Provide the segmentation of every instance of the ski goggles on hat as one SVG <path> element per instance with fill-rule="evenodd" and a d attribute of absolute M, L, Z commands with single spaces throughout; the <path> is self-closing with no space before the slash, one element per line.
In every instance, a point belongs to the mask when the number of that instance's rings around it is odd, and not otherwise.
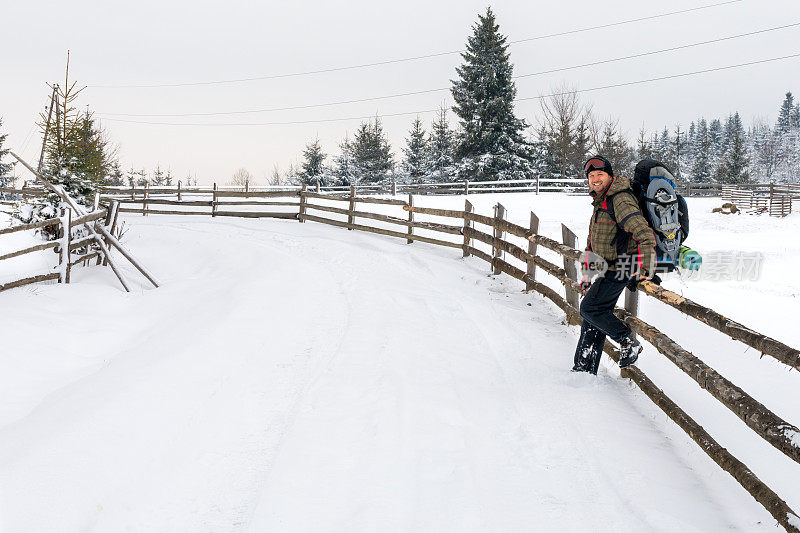
<path fill-rule="evenodd" d="M 585 171 L 590 171 L 591 169 L 600 170 L 604 169 L 606 167 L 606 163 L 602 160 L 597 158 L 593 158 L 586 162 Z"/>

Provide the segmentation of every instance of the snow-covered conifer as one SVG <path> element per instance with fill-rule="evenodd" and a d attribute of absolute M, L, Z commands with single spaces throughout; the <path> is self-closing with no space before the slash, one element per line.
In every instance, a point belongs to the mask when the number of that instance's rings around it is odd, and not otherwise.
<path fill-rule="evenodd" d="M 453 109 L 460 120 L 460 129 L 455 153 L 460 176 L 465 179 L 477 180 L 519 179 L 533 177 L 531 147 L 522 132 L 528 125 L 514 115 L 514 101 L 516 90 L 513 80 L 513 68 L 509 58 L 505 36 L 501 35 L 491 8 L 487 8 L 485 15 L 480 15 L 467 42 L 466 51 L 461 54 L 464 61 L 457 69 L 458 79 L 454 81 L 451 91 L 455 102 Z"/>
<path fill-rule="evenodd" d="M 339 145 L 340 153 L 334 160 L 334 167 L 332 172 L 336 185 L 358 185 L 356 177 L 352 154 L 352 144 L 347 134 L 344 139 Z"/>
<path fill-rule="evenodd" d="M 301 164 L 301 170 L 299 176 L 302 182 L 308 185 L 326 185 L 325 180 L 327 172 L 324 161 L 328 156 L 322 151 L 318 138 L 312 142 L 307 144 L 303 152 L 303 161 Z"/>
<path fill-rule="evenodd" d="M 352 152 L 354 172 L 357 181 L 363 183 L 380 183 L 389 181 L 393 165 L 393 158 L 388 140 L 384 134 L 381 120 L 376 116 L 374 122 L 372 120 L 361 124 L 356 132 L 351 148 Z"/>
<path fill-rule="evenodd" d="M 411 183 L 418 183 L 424 181 L 424 178 L 431 172 L 428 167 L 429 157 L 429 148 L 425 133 L 418 115 L 413 122 L 406 142 L 407 146 L 403 150 L 404 155 L 403 170 Z"/>
<path fill-rule="evenodd" d="M 724 144 L 726 148 L 719 161 L 716 172 L 717 182 L 733 184 L 747 183 L 749 179 L 749 166 L 750 162 L 747 150 L 747 143 L 746 134 L 738 112 L 726 119 L 724 130 Z"/>
<path fill-rule="evenodd" d="M 441 106 L 433 123 L 432 123 L 429 141 L 429 158 L 428 166 L 430 170 L 431 179 L 436 182 L 452 181 L 456 178 L 454 166 L 454 136 L 447 119 L 447 107 Z"/>

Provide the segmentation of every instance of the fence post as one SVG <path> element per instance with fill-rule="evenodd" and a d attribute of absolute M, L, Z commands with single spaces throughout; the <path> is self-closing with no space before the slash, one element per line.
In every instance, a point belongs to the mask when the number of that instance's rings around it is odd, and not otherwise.
<path fill-rule="evenodd" d="M 639 290 L 633 292 L 629 290 L 624 290 L 625 296 L 624 306 L 625 310 L 629 312 L 632 316 L 638 316 L 639 300 Z M 633 332 L 634 338 L 637 335 Z"/>
<path fill-rule="evenodd" d="M 97 211 L 98 207 L 99 207 L 100 193 L 99 192 L 95 192 L 93 204 L 93 211 Z"/>
<path fill-rule="evenodd" d="M 355 186 L 351 185 L 350 188 L 350 199 L 348 213 L 348 224 L 351 225 L 354 223 L 355 219 L 353 213 L 355 209 L 355 190 L 356 192 Z M 348 230 L 352 230 L 352 228 L 348 227 Z"/>
<path fill-rule="evenodd" d="M 537 173 L 536 180 L 536 189 L 535 194 L 538 195 L 540 191 L 540 177 Z"/>
<path fill-rule="evenodd" d="M 246 194 L 249 193 L 249 179 L 246 179 L 245 184 L 245 192 Z"/>
<path fill-rule="evenodd" d="M 180 179 L 177 183 L 177 200 L 180 201 L 181 201 L 181 183 Z"/>
<path fill-rule="evenodd" d="M 397 193 L 396 188 L 396 181 L 394 177 L 393 177 L 392 181 L 391 192 L 392 196 L 396 196 Z"/>
<path fill-rule="evenodd" d="M 577 237 L 573 232 L 562 223 L 562 240 L 563 244 L 572 248 L 577 248 Z M 567 276 L 573 281 L 578 281 L 577 271 L 575 261 L 570 258 L 564 257 L 563 260 L 564 268 Z M 571 289 L 565 287 L 566 299 L 568 304 L 577 310 L 579 307 L 579 298 L 577 293 Z"/>
<path fill-rule="evenodd" d="M 537 244 L 533 241 L 529 239 L 528 248 L 528 252 L 531 257 L 527 262 L 527 271 L 528 279 L 526 282 L 526 291 L 533 290 L 534 286 L 536 267 L 535 261 L 533 260 L 536 256 L 537 250 Z M 539 228 L 539 219 L 532 211 L 530 214 L 530 234 L 533 235 L 538 234 Z"/>
<path fill-rule="evenodd" d="M 464 194 L 467 195 L 469 194 L 469 182 L 470 181 L 466 180 L 464 182 Z"/>
<path fill-rule="evenodd" d="M 769 187 L 769 205 L 768 210 L 771 211 L 774 197 L 774 182 L 770 182 Z"/>
<path fill-rule="evenodd" d="M 300 223 L 304 223 L 306 221 L 303 217 L 306 213 L 306 198 L 307 184 L 303 183 L 302 182 L 301 187 L 300 194 L 300 199 L 299 214 L 298 219 Z"/>
<path fill-rule="evenodd" d="M 415 241 L 411 237 L 413 234 L 413 226 L 409 224 L 408 229 L 408 233 L 409 237 L 407 240 L 407 245 L 412 243 Z M 414 202 L 413 194 L 409 193 L 408 206 L 413 208 Z M 408 221 L 413 223 L 414 219 L 414 214 L 413 210 L 409 210 L 408 215 Z"/>
<path fill-rule="evenodd" d="M 145 185 L 145 189 L 143 197 L 142 210 L 142 215 L 146 217 L 148 209 L 148 204 L 147 200 L 149 199 L 149 180 Z"/>
<path fill-rule="evenodd" d="M 212 191 L 212 197 L 211 216 L 214 217 L 216 216 L 217 190 L 217 185 L 214 181 Z"/>
<path fill-rule="evenodd" d="M 502 204 L 498 203 L 495 207 L 495 211 L 494 215 L 495 221 L 494 229 L 493 233 L 495 238 L 502 239 L 504 233 L 498 226 L 500 225 L 496 222 L 504 219 L 506 211 Z M 493 246 L 493 256 L 502 260 L 503 252 L 499 246 Z M 502 272 L 498 264 L 493 267 L 493 275 L 498 275 Z"/>
<path fill-rule="evenodd" d="M 321 187 L 320 182 L 321 181 L 317 180 L 315 189 L 318 194 L 321 192 Z"/>
<path fill-rule="evenodd" d="M 72 209 L 66 208 L 64 215 L 64 234 L 62 254 L 65 265 L 65 276 L 64 283 L 70 283 L 71 267 L 71 252 L 70 254 L 71 242 L 72 216 Z"/>
<path fill-rule="evenodd" d="M 135 201 L 135 181 L 131 181 L 131 199 Z"/>
<path fill-rule="evenodd" d="M 111 219 L 111 224 L 109 229 L 109 233 L 114 236 L 114 233 L 119 213 L 120 203 L 116 200 L 112 200 L 111 208 L 113 212 Z M 103 260 L 103 266 L 108 266 L 108 257 L 104 255 Z"/>
<path fill-rule="evenodd" d="M 471 255 L 469 249 L 472 240 L 469 235 L 469 232 L 472 226 L 472 222 L 465 215 L 464 219 L 464 223 L 462 232 L 464 237 L 463 252 L 463 257 L 468 257 Z M 474 208 L 472 204 L 469 200 L 465 200 L 465 213 L 470 213 L 474 212 Z"/>
<path fill-rule="evenodd" d="M 112 199 L 107 207 L 107 211 L 106 216 L 103 222 L 103 227 L 109 228 L 110 225 L 114 216 L 115 205 L 118 205 L 118 201 Z M 96 265 L 101 265 L 103 261 L 103 257 L 100 252 L 96 261 Z M 109 247 L 109 243 L 106 237 L 103 238 L 107 248 Z"/>

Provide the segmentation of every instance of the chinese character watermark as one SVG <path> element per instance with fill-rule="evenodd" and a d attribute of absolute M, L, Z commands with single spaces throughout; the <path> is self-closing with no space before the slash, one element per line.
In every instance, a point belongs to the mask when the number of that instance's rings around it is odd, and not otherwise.
<path fill-rule="evenodd" d="M 676 260 L 669 263 L 660 262 L 654 272 L 660 275 L 679 268 L 682 278 L 689 280 L 716 281 L 755 281 L 759 279 L 764 258 L 763 253 L 759 252 L 729 251 L 711 251 L 701 257 L 697 252 L 692 251 L 692 255 L 680 255 Z M 629 278 L 638 272 L 642 263 L 642 257 L 637 254 L 621 254 L 614 264 L 618 279 Z"/>

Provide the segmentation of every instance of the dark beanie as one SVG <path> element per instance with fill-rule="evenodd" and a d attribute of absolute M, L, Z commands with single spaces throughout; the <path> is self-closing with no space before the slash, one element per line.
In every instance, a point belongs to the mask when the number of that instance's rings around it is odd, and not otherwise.
<path fill-rule="evenodd" d="M 585 165 L 585 174 L 588 178 L 589 173 L 593 170 L 601 170 L 607 173 L 611 176 L 614 177 L 612 166 L 610 162 L 605 158 L 599 155 L 589 158 Z"/>

